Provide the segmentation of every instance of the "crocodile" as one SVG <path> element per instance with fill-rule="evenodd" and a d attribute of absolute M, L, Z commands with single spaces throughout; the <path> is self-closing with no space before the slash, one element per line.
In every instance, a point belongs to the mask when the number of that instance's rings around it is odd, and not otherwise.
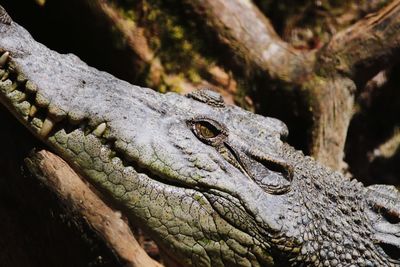
<path fill-rule="evenodd" d="M 167 255 L 184 266 L 400 266 L 400 194 L 393 186 L 385 185 L 366 186 L 354 179 L 350 180 L 340 173 L 328 168 L 284 142 L 289 130 L 280 120 L 255 114 L 233 105 L 227 105 L 218 93 L 208 90 L 200 90 L 184 96 L 173 93 L 161 94 L 150 89 L 135 86 L 89 66 L 72 54 L 60 54 L 35 41 L 27 31 L 11 19 L 4 9 L 0 7 L 0 101 L 22 124 L 85 177 L 109 200 L 119 205 L 134 225 L 139 226 L 150 235 Z"/>

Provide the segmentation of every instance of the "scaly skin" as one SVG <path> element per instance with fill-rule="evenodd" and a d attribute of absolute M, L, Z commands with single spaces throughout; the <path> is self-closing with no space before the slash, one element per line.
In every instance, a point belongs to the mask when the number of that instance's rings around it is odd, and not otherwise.
<path fill-rule="evenodd" d="M 200 91 L 185 97 L 175 94 L 160 94 L 148 89 L 134 86 L 88 66 L 73 55 L 61 55 L 34 41 L 27 31 L 12 21 L 1 7 L 0 12 L 0 101 L 34 134 L 49 145 L 113 201 L 119 204 L 134 223 L 145 229 L 169 255 L 182 264 L 190 266 L 400 266 L 400 193 L 390 186 L 364 187 L 360 182 L 347 180 L 344 176 L 325 167 L 287 145 L 282 139 L 288 134 L 286 126 L 278 120 L 253 114 L 234 106 L 226 106 L 218 94 L 208 91 Z"/>

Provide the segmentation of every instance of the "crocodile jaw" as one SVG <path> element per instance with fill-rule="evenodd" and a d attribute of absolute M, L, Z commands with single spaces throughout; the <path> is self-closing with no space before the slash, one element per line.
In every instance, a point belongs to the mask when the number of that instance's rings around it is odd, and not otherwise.
<path fill-rule="evenodd" d="M 85 101 L 100 93 L 106 100 L 114 97 L 118 99 L 116 105 L 128 100 L 127 106 L 133 108 L 129 113 L 134 114 L 132 125 L 140 125 L 151 116 L 158 116 L 163 107 L 157 106 L 167 101 L 159 99 L 165 97 L 146 89 L 136 87 L 115 79 L 111 75 L 99 72 L 70 55 L 58 55 L 30 39 L 30 35 L 15 23 L 11 23 L 11 28 L 0 27 L 0 53 L 8 52 L 12 57 L 3 66 L 0 85 L 0 101 L 36 136 L 48 144 L 61 156 L 105 193 L 112 200 L 125 209 L 134 223 L 142 227 L 166 250 L 173 251 L 183 264 L 189 265 L 194 264 L 193 259 L 205 266 L 229 263 L 233 266 L 260 265 L 272 265 L 273 259 L 268 252 L 270 246 L 263 241 L 262 237 L 256 238 L 231 225 L 215 211 L 205 196 L 196 190 L 167 183 L 168 173 L 162 178 L 133 161 L 136 156 L 128 153 L 120 153 L 124 145 L 116 136 L 120 133 L 112 130 L 127 123 L 121 112 L 116 119 L 107 119 L 97 114 L 116 114 L 109 111 L 104 111 L 102 105 L 93 105 L 94 110 L 90 111 Z M 74 99 L 74 93 L 91 85 L 96 86 L 92 92 L 84 91 L 82 99 Z M 61 72 L 72 67 L 70 76 L 65 77 Z M 205 104 L 196 104 L 199 110 L 204 109 Z M 116 88 L 123 88 L 122 92 L 111 92 Z M 67 65 L 56 67 L 58 62 L 62 62 Z M 51 70 L 42 69 L 49 65 Z M 86 73 L 88 78 L 80 78 Z M 143 109 L 149 111 L 143 114 Z M 37 58 L 30 53 L 37 54 Z M 159 110 L 154 110 L 155 105 Z"/>
<path fill-rule="evenodd" d="M 146 89 L 135 87 L 89 67 L 73 56 L 61 56 L 34 42 L 26 31 L 12 22 L 10 26 L 0 25 L 0 50 L 11 55 L 12 61 L 7 63 L 7 55 L 0 56 L 0 63 L 3 67 L 2 78 L 0 85 L 0 101 L 26 126 L 37 136 L 47 143 L 113 199 L 126 209 L 136 223 L 144 227 L 161 245 L 177 254 L 185 264 L 220 265 L 227 263 L 232 265 L 245 266 L 272 265 L 274 260 L 270 253 L 272 247 L 285 255 L 289 254 L 293 257 L 302 252 L 299 245 L 292 241 L 306 241 L 302 235 L 298 235 L 288 217 L 279 221 L 288 206 L 297 204 L 300 196 L 306 196 L 311 204 L 314 200 L 310 198 L 312 191 L 302 195 L 301 189 L 308 189 L 314 174 L 316 181 L 321 180 L 317 173 L 326 169 L 313 162 L 308 165 L 301 165 L 305 158 L 301 154 L 293 163 L 308 169 L 308 173 L 298 170 L 295 181 L 296 195 L 293 190 L 285 202 L 284 196 L 271 197 L 238 172 L 200 175 L 214 170 L 206 170 L 209 166 L 203 164 L 200 157 L 194 157 L 195 164 L 200 164 L 202 172 L 196 171 L 190 179 L 166 168 L 164 163 L 174 157 L 167 153 L 160 162 L 160 155 L 142 152 L 151 146 L 138 146 L 153 139 L 144 134 L 149 128 L 153 134 L 161 116 L 168 117 L 178 125 L 184 124 L 168 112 L 172 111 L 186 115 L 198 112 L 213 116 L 212 108 L 181 97 L 163 96 Z M 238 120 L 239 135 L 243 135 L 247 129 L 246 121 L 257 121 L 252 114 L 242 112 L 243 119 Z M 280 130 L 272 130 L 275 124 L 271 124 L 271 142 L 260 143 L 266 151 L 273 153 L 279 146 L 268 148 L 269 143 L 280 144 L 276 139 Z M 344 183 L 343 177 L 339 177 L 334 187 L 322 179 L 320 187 L 327 189 L 327 195 L 332 188 L 341 188 L 340 182 Z M 318 264 L 305 249 L 305 256 L 296 258 L 299 263 Z M 196 156 L 211 149 L 192 138 L 199 150 Z M 313 220 L 313 206 L 306 202 L 301 206 Z M 223 206 L 217 206 L 224 201 L 216 196 L 225 197 L 232 210 L 227 213 Z M 254 130 L 249 132 L 250 138 L 264 139 L 263 134 Z M 233 117 L 227 116 L 235 111 L 233 107 L 220 114 L 228 121 Z M 245 216 L 247 222 L 242 226 L 232 214 Z M 276 230 L 280 228 L 283 233 L 279 233 L 280 240 L 273 237 L 268 230 Z M 162 140 L 156 137 L 156 145 L 169 144 L 172 140 Z M 133 147 L 127 147 L 130 140 L 140 141 Z M 269 203 L 278 203 L 272 213 Z M 189 134 L 188 129 L 180 128 L 178 132 Z M 330 209 L 337 211 L 334 202 Z M 165 151 L 174 151 L 172 145 Z M 135 137 L 132 128 L 139 133 Z M 328 238 L 321 232 L 320 237 Z M 238 186 L 239 182 L 248 186 Z M 378 263 L 388 263 L 385 259 Z M 225 171 L 233 168 L 226 166 Z M 180 183 L 173 183 L 175 178 Z M 322 178 L 330 178 L 324 174 Z M 299 183 L 306 184 L 302 188 Z M 313 256 L 318 257 L 318 251 Z"/>

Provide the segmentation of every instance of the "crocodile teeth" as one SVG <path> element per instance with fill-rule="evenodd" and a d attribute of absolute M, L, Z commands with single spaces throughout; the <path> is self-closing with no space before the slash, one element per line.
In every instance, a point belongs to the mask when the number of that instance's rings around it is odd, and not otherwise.
<path fill-rule="evenodd" d="M 104 123 L 99 124 L 96 128 L 92 133 L 97 136 L 100 137 L 104 132 L 106 128 L 106 123 L 102 122 Z"/>
<path fill-rule="evenodd" d="M 1 81 L 3 81 L 7 80 L 9 76 L 9 72 L 7 71 L 3 74 L 3 78 L 2 76 Z"/>
<path fill-rule="evenodd" d="M 43 124 L 42 129 L 41 127 L 40 133 L 39 133 L 41 137 L 47 137 L 47 136 L 52 129 L 54 125 L 54 123 L 51 119 L 47 117 L 44 121 Z"/>
<path fill-rule="evenodd" d="M 16 83 L 12 83 L 10 87 L 9 86 L 9 91 L 10 93 L 14 91 L 18 88 L 18 85 Z"/>
<path fill-rule="evenodd" d="M 34 105 L 33 104 L 30 108 L 29 115 L 30 117 L 34 117 L 38 110 L 36 106 Z"/>
<path fill-rule="evenodd" d="M 8 51 L 4 53 L 3 54 L 0 58 L 0 67 L 2 68 L 7 62 L 9 58 L 9 53 Z"/>

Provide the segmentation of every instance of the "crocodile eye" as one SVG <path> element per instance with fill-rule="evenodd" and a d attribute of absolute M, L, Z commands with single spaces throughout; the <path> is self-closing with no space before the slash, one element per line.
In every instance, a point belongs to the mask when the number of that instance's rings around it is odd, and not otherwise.
<path fill-rule="evenodd" d="M 196 136 L 198 138 L 205 143 L 214 145 L 218 144 L 226 138 L 227 136 L 226 128 L 221 124 L 213 120 L 204 118 L 200 118 L 188 121 L 188 124 L 191 128 L 193 132 Z"/>
<path fill-rule="evenodd" d="M 210 123 L 206 121 L 205 121 L 194 122 L 196 123 L 194 125 L 196 133 L 202 138 L 207 139 L 211 139 L 216 137 L 222 132 L 219 130 L 214 126 Z"/>

